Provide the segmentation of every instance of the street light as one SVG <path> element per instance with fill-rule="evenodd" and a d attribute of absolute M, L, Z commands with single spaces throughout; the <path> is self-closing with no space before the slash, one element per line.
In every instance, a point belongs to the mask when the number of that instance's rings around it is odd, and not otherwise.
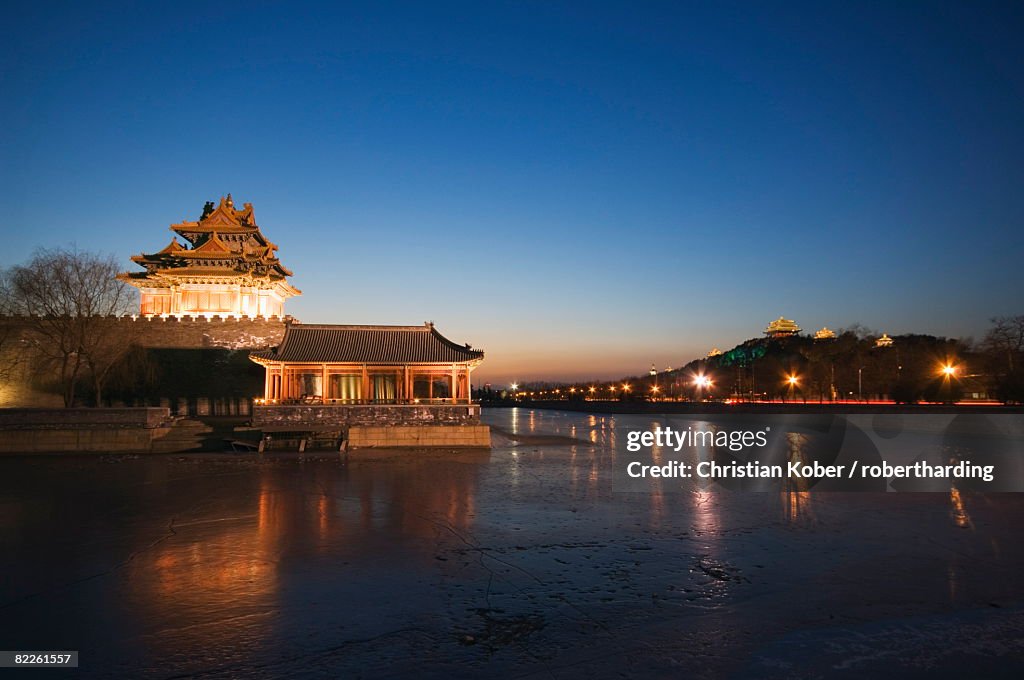
<path fill-rule="evenodd" d="M 712 380 L 705 375 L 701 374 L 694 379 L 694 384 L 697 388 L 697 392 L 696 396 L 698 401 L 700 401 L 702 397 L 702 390 L 712 387 Z"/>
<path fill-rule="evenodd" d="M 942 377 L 942 385 L 941 389 L 945 396 L 944 401 L 951 404 L 954 400 L 953 380 L 957 378 L 957 374 L 960 367 L 951 363 L 948 361 L 940 367 L 940 374 Z"/>
<path fill-rule="evenodd" d="M 788 390 L 792 398 L 794 388 L 798 385 L 798 377 L 794 374 L 787 377 L 786 381 L 788 385 Z"/>

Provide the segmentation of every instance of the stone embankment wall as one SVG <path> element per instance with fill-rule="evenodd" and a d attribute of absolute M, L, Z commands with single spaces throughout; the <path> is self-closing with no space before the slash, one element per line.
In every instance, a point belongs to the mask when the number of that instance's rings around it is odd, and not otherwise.
<path fill-rule="evenodd" d="M 74 409 L 0 409 L 0 453 L 74 452 L 79 453 L 141 453 L 154 451 L 154 442 L 166 436 L 171 429 L 170 414 L 167 408 L 140 408 Z"/>
<path fill-rule="evenodd" d="M 293 432 L 342 431 L 350 448 L 461 447 L 490 447 L 490 428 L 480 424 L 480 406 L 473 404 L 419 406 L 415 405 L 347 406 L 288 405 L 256 406 L 253 410 L 253 426 L 261 428 L 267 433 Z"/>
<path fill-rule="evenodd" d="M 253 407 L 252 426 L 282 430 L 292 428 L 297 431 L 308 430 L 346 429 L 355 425 L 382 426 L 479 425 L 480 407 L 474 404 L 447 405 L 382 405 L 378 406 L 360 405 L 349 406 L 339 405 L 277 405 Z"/>
<path fill-rule="evenodd" d="M 349 429 L 348 443 L 349 449 L 370 448 L 447 447 L 473 447 L 490 448 L 490 426 L 482 425 L 409 425 L 407 426 L 354 426 Z"/>

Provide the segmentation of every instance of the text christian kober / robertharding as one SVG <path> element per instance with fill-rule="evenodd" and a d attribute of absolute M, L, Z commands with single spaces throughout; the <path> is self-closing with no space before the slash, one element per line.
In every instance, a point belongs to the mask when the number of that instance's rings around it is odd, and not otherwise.
<path fill-rule="evenodd" d="M 630 477 L 723 479 L 728 478 L 803 478 L 817 479 L 828 478 L 865 479 L 920 478 L 981 479 L 987 482 L 993 481 L 994 465 L 974 465 L 969 461 L 960 461 L 944 466 L 921 461 L 906 465 L 893 465 L 886 462 L 864 465 L 855 460 L 848 464 L 824 464 L 817 462 L 789 461 L 785 464 L 763 464 L 756 460 L 744 462 L 734 461 L 722 463 L 709 460 L 695 463 L 671 461 L 658 465 L 648 465 L 636 460 L 627 464 L 627 473 Z M 651 447 L 663 447 L 678 452 L 685 447 L 711 447 L 726 448 L 734 452 L 749 448 L 763 448 L 767 446 L 767 437 L 770 427 L 759 430 L 680 430 L 669 427 L 659 427 L 649 431 L 630 431 L 627 435 L 627 450 L 632 453 Z"/>

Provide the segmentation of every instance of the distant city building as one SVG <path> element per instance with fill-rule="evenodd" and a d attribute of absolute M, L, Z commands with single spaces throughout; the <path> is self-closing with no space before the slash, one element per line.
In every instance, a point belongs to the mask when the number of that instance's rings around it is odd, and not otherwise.
<path fill-rule="evenodd" d="M 819 330 L 814 334 L 814 340 L 828 340 L 836 338 L 836 333 L 830 329 L 826 326 Z"/>
<path fill-rule="evenodd" d="M 133 256 L 131 260 L 145 268 L 145 272 L 126 272 L 118 275 L 119 279 L 139 289 L 141 294 L 140 315 L 159 316 L 284 317 L 284 300 L 302 293 L 286 281 L 293 273 L 282 265 L 275 253 L 277 247 L 264 236 L 255 222 L 252 205 L 246 202 L 240 211 L 236 208 L 229 193 L 216 207 L 208 201 L 198 222 L 184 221 L 169 228 L 184 240 L 184 245 L 176 237 L 164 248 L 156 253 Z"/>
<path fill-rule="evenodd" d="M 710 358 L 722 355 L 724 353 L 718 348 L 714 346 L 707 354 L 707 358 Z"/>
<path fill-rule="evenodd" d="M 792 320 L 786 319 L 780 316 L 777 320 L 770 322 L 764 331 L 764 334 L 771 338 L 780 338 L 789 337 L 798 334 L 801 330 L 799 326 Z"/>
<path fill-rule="evenodd" d="M 887 334 L 883 333 L 884 334 L 875 341 L 875 346 L 879 348 L 887 347 L 891 347 L 894 341 Z"/>

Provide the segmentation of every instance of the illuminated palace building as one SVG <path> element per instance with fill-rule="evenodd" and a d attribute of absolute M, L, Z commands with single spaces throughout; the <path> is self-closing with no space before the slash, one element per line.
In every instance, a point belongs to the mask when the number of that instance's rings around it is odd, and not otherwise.
<path fill-rule="evenodd" d="M 483 352 L 455 343 L 442 336 L 430 322 L 420 326 L 371 326 L 296 324 L 288 324 L 284 337 L 279 345 L 271 349 L 250 353 L 250 359 L 265 367 L 265 404 L 471 404 L 471 371 L 482 362 Z"/>
<path fill-rule="evenodd" d="M 216 204 L 208 201 L 199 219 L 170 225 L 176 236 L 160 251 L 131 258 L 146 271 L 119 274 L 118 278 L 140 290 L 142 325 L 153 338 L 152 347 L 230 348 L 250 350 L 249 358 L 265 369 L 264 394 L 253 405 L 251 425 L 261 429 L 267 438 L 283 431 L 286 442 L 297 436 L 340 438 L 354 446 L 489 446 L 489 429 L 479 423 L 480 407 L 472 401 L 472 371 L 483 361 L 483 352 L 448 340 L 429 323 L 419 326 L 304 324 L 284 313 L 284 301 L 301 293 L 286 281 L 292 274 L 276 257 L 277 246 L 266 238 L 256 224 L 251 203 L 237 210 L 229 193 Z M 219 318 L 233 323 L 212 323 Z"/>
<path fill-rule="evenodd" d="M 141 294 L 140 315 L 149 316 L 284 317 L 284 300 L 301 294 L 285 280 L 292 274 L 276 257 L 277 246 L 268 240 L 256 225 L 252 205 L 246 202 L 241 209 L 236 209 L 230 194 L 215 205 L 208 201 L 198 221 L 184 221 L 169 227 L 177 235 L 159 252 L 134 256 L 132 260 L 143 267 L 146 271 L 121 273 L 118 278 L 139 289 Z"/>

